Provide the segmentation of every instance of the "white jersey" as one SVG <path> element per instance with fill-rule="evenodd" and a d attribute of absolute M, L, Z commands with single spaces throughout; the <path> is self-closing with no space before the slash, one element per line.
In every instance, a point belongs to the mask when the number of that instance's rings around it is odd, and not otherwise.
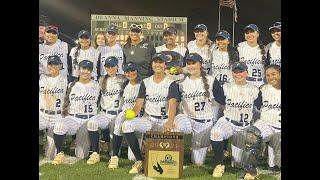
<path fill-rule="evenodd" d="M 274 64 L 280 66 L 281 66 L 281 46 L 276 45 L 276 42 L 273 42 L 270 47 L 268 53 L 269 51 L 270 63 L 270 64 Z"/>
<path fill-rule="evenodd" d="M 220 82 L 228 82 L 232 81 L 232 73 L 230 67 L 229 55 L 227 51 L 221 51 L 218 49 L 214 49 L 212 53 L 212 76 L 218 80 Z"/>
<path fill-rule="evenodd" d="M 101 102 L 100 104 L 102 109 L 109 111 L 116 111 L 120 110 L 123 103 L 121 97 L 121 92 L 123 91 L 122 86 L 125 80 L 125 78 L 119 75 L 116 76 L 107 78 L 106 86 L 106 90 L 103 94 L 103 92 L 100 93 L 102 94 L 101 98 Z M 103 79 L 106 77 L 104 76 L 102 77 L 101 77 L 99 81 L 100 87 L 101 89 Z"/>
<path fill-rule="evenodd" d="M 40 76 L 39 85 L 39 108 L 42 109 L 52 111 L 61 111 L 62 109 L 67 88 L 68 85 L 67 76 L 61 74 L 56 77 L 52 77 L 47 75 L 42 75 Z"/>
<path fill-rule="evenodd" d="M 141 83 L 140 90 L 144 85 L 145 89 L 145 93 L 143 93 L 145 96 L 145 112 L 149 115 L 159 116 L 163 116 L 167 115 L 168 109 L 168 102 L 170 94 L 175 92 L 170 92 L 169 88 L 174 81 L 167 77 L 166 77 L 159 83 L 155 83 L 153 80 L 153 74 L 151 77 L 144 79 L 142 85 Z M 138 97 L 139 99 L 141 93 L 139 89 L 139 93 Z M 176 89 L 177 93 L 178 95 L 178 89 Z"/>
<path fill-rule="evenodd" d="M 261 89 L 262 97 L 262 103 L 260 119 L 264 121 L 268 124 L 275 127 L 280 128 L 281 128 L 281 89 L 277 89 L 273 87 L 273 86 L 269 84 L 265 84 L 259 89 Z"/>
<path fill-rule="evenodd" d="M 208 81 L 209 89 L 210 97 L 209 95 L 210 101 L 205 95 L 205 91 L 203 82 L 201 78 L 195 80 L 191 80 L 188 76 L 179 84 L 179 88 L 181 93 L 181 100 L 183 113 L 190 118 L 201 119 L 212 119 L 214 115 L 213 104 L 214 99 L 213 98 L 213 93 L 212 93 L 214 78 L 211 76 L 206 75 L 206 77 Z"/>
<path fill-rule="evenodd" d="M 132 109 L 133 108 L 139 92 L 140 84 L 141 83 L 133 85 L 129 82 L 126 86 L 124 90 L 123 97 L 123 104 L 122 109 L 123 111 L 128 109 Z"/>
<path fill-rule="evenodd" d="M 79 68 L 78 64 L 82 61 L 84 60 L 88 60 L 92 62 L 93 62 L 93 69 L 92 76 L 96 81 L 97 79 L 97 63 L 99 58 L 100 52 L 92 47 L 89 48 L 83 51 L 80 47 L 78 54 L 79 52 L 77 59 L 77 64 L 72 63 L 72 75 L 74 77 L 79 77 Z M 75 54 L 77 49 L 77 47 L 73 47 L 70 52 L 70 55 L 72 59 L 72 62 L 73 62 L 75 58 Z"/>
<path fill-rule="evenodd" d="M 211 74 L 212 72 L 211 68 L 212 56 L 212 52 L 216 47 L 216 45 L 214 44 L 209 47 L 208 45 L 203 46 L 205 47 L 199 48 L 196 44 L 196 40 L 191 40 L 187 45 L 187 47 L 189 51 L 189 53 L 198 53 L 203 59 L 203 61 L 202 66 L 207 74 Z"/>
<path fill-rule="evenodd" d="M 118 58 L 118 73 L 120 74 L 124 74 L 122 67 L 124 59 L 124 54 L 121 45 L 118 43 L 115 44 L 115 45 L 111 47 L 109 46 L 99 46 L 98 49 L 100 51 L 101 55 L 100 61 L 101 63 L 100 69 L 101 75 L 106 75 L 106 72 L 104 66 L 106 58 L 111 57 L 109 56 L 114 56 Z"/>
<path fill-rule="evenodd" d="M 166 44 L 164 44 L 162 45 L 154 48 L 156 49 L 156 53 L 158 53 L 164 51 L 173 51 L 179 53 L 182 57 L 186 57 L 185 56 L 187 50 L 188 49 L 180 45 L 178 45 L 173 49 L 171 49 L 171 50 L 166 47 Z"/>
<path fill-rule="evenodd" d="M 68 51 L 68 47 L 67 43 L 62 41 L 58 39 L 55 44 L 54 44 L 50 46 L 45 44 L 46 43 L 40 44 L 39 45 L 39 74 L 49 74 L 48 72 L 47 65 L 47 61 L 49 56 L 55 55 L 59 56 L 62 62 L 62 68 L 59 72 L 63 75 L 68 75 L 68 66 L 67 61 Z"/>
<path fill-rule="evenodd" d="M 78 82 L 76 82 L 74 86 L 73 86 L 69 95 L 70 104 L 69 113 L 70 114 L 92 115 L 97 115 L 97 103 L 99 94 L 99 90 L 100 90 L 98 82 L 91 80 L 90 82 L 85 84 Z"/>
<path fill-rule="evenodd" d="M 225 83 L 223 86 L 223 91 L 226 98 L 225 100 L 226 104 L 225 105 L 224 116 L 232 120 L 240 122 L 249 122 L 252 120 L 254 101 L 258 98 L 259 90 L 257 87 L 248 82 L 246 85 L 242 86 L 237 85 L 233 82 L 229 83 Z"/>
<path fill-rule="evenodd" d="M 247 44 L 247 41 L 245 41 L 238 44 L 238 46 L 239 58 L 240 62 L 245 62 L 248 67 L 248 75 L 247 80 L 251 82 L 258 87 L 265 83 L 263 81 L 265 75 L 264 74 L 264 63 L 262 57 L 261 50 L 258 44 L 256 47 L 252 47 Z"/>

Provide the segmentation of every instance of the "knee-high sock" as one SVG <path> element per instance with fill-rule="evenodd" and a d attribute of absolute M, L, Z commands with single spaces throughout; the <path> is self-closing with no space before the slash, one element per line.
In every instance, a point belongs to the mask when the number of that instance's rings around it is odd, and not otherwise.
<path fill-rule="evenodd" d="M 223 150 L 227 151 L 228 149 L 228 144 L 229 140 L 228 142 L 229 139 L 225 139 L 224 141 L 223 139 L 224 145 L 224 146 Z"/>
<path fill-rule="evenodd" d="M 102 140 L 106 142 L 110 142 L 110 131 L 108 127 L 107 129 L 103 129 L 101 130 L 102 136 Z"/>
<path fill-rule="evenodd" d="M 221 141 L 211 141 L 211 143 L 213 150 L 214 154 L 213 161 L 215 166 L 219 164 L 222 164 L 223 162 L 223 149 L 224 145 L 223 143 L 225 142 Z"/>
<path fill-rule="evenodd" d="M 124 136 L 120 136 L 113 134 L 112 144 L 113 156 L 117 156 L 119 153 L 119 152 L 121 145 L 123 137 Z"/>
<path fill-rule="evenodd" d="M 141 150 L 140 152 L 140 150 L 138 141 L 134 132 L 130 133 L 124 133 L 124 137 L 127 139 L 128 144 L 130 147 L 132 151 L 135 156 L 136 160 L 138 161 L 142 160 Z"/>
<path fill-rule="evenodd" d="M 92 151 L 95 152 L 99 153 L 99 135 L 98 131 L 88 131 L 89 136 L 91 144 Z"/>
<path fill-rule="evenodd" d="M 66 135 L 60 135 L 54 134 L 53 137 L 55 144 L 55 145 L 57 149 L 57 153 L 60 153 L 62 151 L 62 147 L 65 136 Z"/>

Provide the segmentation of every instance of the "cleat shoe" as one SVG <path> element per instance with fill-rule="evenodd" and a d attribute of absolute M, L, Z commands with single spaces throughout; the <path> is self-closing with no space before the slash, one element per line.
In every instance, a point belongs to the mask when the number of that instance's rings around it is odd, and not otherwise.
<path fill-rule="evenodd" d="M 218 165 L 217 165 L 213 171 L 212 177 L 213 176 L 214 177 L 222 177 L 222 176 L 224 172 L 225 168 L 225 166 L 220 164 Z"/>
<path fill-rule="evenodd" d="M 54 165 L 62 164 L 64 161 L 65 157 L 64 156 L 64 152 L 61 152 L 57 154 L 52 162 L 53 166 Z"/>
<path fill-rule="evenodd" d="M 92 165 L 93 164 L 97 164 L 95 163 L 100 162 L 100 156 L 97 152 L 93 152 L 90 156 L 91 157 L 87 160 L 87 164 Z"/>
<path fill-rule="evenodd" d="M 118 168 L 118 164 L 119 160 L 118 156 L 111 156 L 111 160 L 110 158 L 108 168 L 110 169 L 114 169 Z"/>
<path fill-rule="evenodd" d="M 136 161 L 129 172 L 129 174 L 136 174 L 141 172 L 143 167 L 142 162 L 143 161 Z"/>
<path fill-rule="evenodd" d="M 243 179 L 246 180 L 254 180 L 255 179 L 257 175 L 253 175 L 249 173 L 246 173 Z"/>

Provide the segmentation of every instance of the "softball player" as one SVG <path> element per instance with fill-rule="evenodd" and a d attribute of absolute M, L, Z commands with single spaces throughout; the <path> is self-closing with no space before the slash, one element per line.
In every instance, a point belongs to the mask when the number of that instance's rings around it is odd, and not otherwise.
<path fill-rule="evenodd" d="M 125 111 L 128 109 L 132 109 L 137 98 L 141 82 L 137 72 L 137 67 L 134 63 L 130 62 L 126 64 L 124 64 L 123 69 L 125 73 L 126 79 L 130 80 L 123 84 L 124 89 L 122 97 L 123 97 L 123 101 L 122 112 L 116 117 L 115 122 L 113 137 L 112 144 L 113 154 L 109 162 L 108 168 L 118 168 L 118 163 L 119 159 L 118 156 L 123 137 L 121 128 L 123 123 L 125 120 Z M 135 159 L 129 156 L 131 156 L 128 151 L 128 159 Z M 143 113 L 144 112 L 140 112 L 138 116 L 139 118 Z M 141 146 L 141 144 L 139 141 L 139 145 Z M 132 153 L 131 149 L 129 148 L 131 152 Z"/>
<path fill-rule="evenodd" d="M 217 47 L 217 49 L 212 50 L 212 76 L 222 83 L 229 82 L 232 80 L 231 64 L 232 64 L 239 61 L 239 55 L 237 49 L 231 46 L 230 34 L 226 31 L 225 30 L 221 30 L 215 34 L 215 43 Z"/>
<path fill-rule="evenodd" d="M 259 98 L 259 90 L 257 87 L 246 81 L 246 77 L 248 76 L 247 66 L 242 62 L 237 62 L 232 65 L 232 75 L 235 82 L 225 83 L 222 87 L 218 81 L 215 81 L 214 85 L 214 89 L 213 93 L 216 101 L 222 105 L 225 105 L 224 116 L 220 118 L 212 128 L 210 138 L 214 153 L 214 158 L 213 160 L 215 167 L 213 171 L 213 177 L 220 177 L 223 175 L 225 167 L 223 164 L 223 152 L 224 140 L 229 138 L 235 133 L 245 129 L 250 126 L 251 121 L 252 117 L 253 105 L 257 103 Z M 239 153 L 232 145 L 232 153 L 233 159 Z"/>
<path fill-rule="evenodd" d="M 207 29 L 207 26 L 203 24 L 199 24 L 194 27 L 195 40 L 190 41 L 187 45 L 187 46 L 189 53 L 197 53 L 203 58 L 203 62 L 202 65 L 204 69 L 207 74 L 211 74 L 212 72 L 211 67 L 212 55 L 211 55 L 214 48 L 215 50 L 216 46 L 209 38 L 208 39 L 209 33 Z"/>
<path fill-rule="evenodd" d="M 94 48 L 96 49 L 101 46 L 102 47 L 106 45 L 107 37 L 106 39 L 105 32 L 100 31 L 95 34 L 95 35 L 92 43 Z"/>
<path fill-rule="evenodd" d="M 122 66 L 124 62 L 124 54 L 122 48 L 120 44 L 116 42 L 116 38 L 118 33 L 118 29 L 117 26 L 113 25 L 111 25 L 107 28 L 106 39 L 106 46 L 100 47 L 98 49 L 101 53 L 101 57 L 100 61 L 101 64 L 105 64 L 105 60 L 110 56 L 115 56 L 118 60 L 118 72 L 119 74 L 123 74 Z M 106 75 L 106 73 L 105 68 L 101 66 L 101 71 L 100 69 L 101 75 Z"/>
<path fill-rule="evenodd" d="M 61 75 L 60 72 L 61 64 L 61 60 L 58 56 L 54 55 L 48 57 L 48 69 L 49 75 L 41 75 L 39 82 L 39 120 L 39 130 L 48 129 L 54 125 L 56 119 L 60 117 L 63 104 L 64 97 L 66 92 L 67 86 L 68 85 L 67 76 Z"/>
<path fill-rule="evenodd" d="M 261 131 L 261 135 L 264 142 L 270 141 L 268 147 L 268 162 L 270 169 L 274 169 L 276 164 L 279 167 L 281 167 L 281 107 L 281 70 L 279 66 L 275 65 L 270 65 L 266 67 L 266 79 L 268 83 L 260 87 L 262 94 L 262 105 L 260 119 L 256 121 L 254 125 Z"/>
<path fill-rule="evenodd" d="M 135 118 L 129 121 L 125 121 L 122 125 L 122 131 L 137 161 L 134 164 L 129 172 L 131 174 L 139 173 L 142 169 L 142 159 L 141 152 L 139 146 L 138 141 L 134 133 L 136 131 L 144 133 L 152 128 L 154 130 L 160 130 L 171 131 L 171 130 L 184 132 L 185 134 L 191 133 L 191 126 L 190 121 L 175 119 L 177 102 L 180 100 L 179 92 L 177 84 L 166 76 L 164 71 L 166 67 L 165 63 L 168 59 L 168 57 L 161 53 L 156 53 L 152 60 L 152 68 L 155 74 L 150 77 L 143 80 L 140 86 L 139 93 L 133 109 L 137 114 L 139 113 L 144 103 L 145 103 L 145 113 L 144 117 L 139 118 Z"/>
<path fill-rule="evenodd" d="M 244 29 L 244 31 L 245 41 L 238 44 L 238 48 L 240 60 L 241 62 L 245 62 L 248 67 L 248 75 L 247 80 L 252 83 L 258 87 L 259 87 L 264 83 L 263 78 L 264 80 L 264 69 L 266 58 L 265 48 L 260 39 L 259 40 L 260 33 L 259 28 L 254 24 L 248 24 Z"/>
<path fill-rule="evenodd" d="M 75 81 L 70 84 L 67 91 L 64 101 L 63 111 L 62 114 L 64 118 L 60 119 L 54 126 L 53 130 L 54 134 L 53 136 L 56 148 L 58 153 L 52 162 L 53 165 L 62 164 L 64 161 L 64 153 L 62 147 L 65 135 L 68 134 L 72 135 L 76 134 L 78 130 L 81 126 L 87 124 L 88 120 L 96 118 L 97 111 L 97 107 L 99 92 L 99 86 L 98 82 L 91 80 L 91 76 L 93 69 L 93 63 L 88 60 L 84 60 L 79 63 L 80 70 L 79 71 L 79 81 Z M 92 153 L 91 156 L 98 157 L 94 155 L 97 153 Z"/>
<path fill-rule="evenodd" d="M 273 64 L 280 66 L 281 66 L 281 22 L 275 22 L 269 29 L 270 32 L 272 37 L 274 40 L 275 41 L 270 43 L 266 46 L 267 52 L 267 60 L 266 65 Z"/>
<path fill-rule="evenodd" d="M 93 69 L 92 76 L 94 80 L 97 80 L 99 75 L 100 75 L 100 52 L 90 45 L 90 38 L 91 36 L 89 32 L 84 30 L 82 30 L 78 33 L 79 43 L 76 47 L 75 47 L 71 49 L 70 54 L 72 61 L 72 75 L 75 79 L 79 77 L 79 63 L 83 60 L 88 60 L 92 62 L 93 62 Z"/>
<path fill-rule="evenodd" d="M 39 75 L 44 74 L 48 74 L 47 63 L 48 57 L 54 55 L 55 55 L 59 56 L 62 62 L 61 74 L 64 75 L 68 75 L 68 62 L 67 64 L 68 58 L 67 59 L 68 53 L 68 44 L 58 39 L 58 33 L 59 35 L 58 27 L 50 25 L 49 25 L 45 27 L 44 43 L 40 44 L 39 45 Z"/>
<path fill-rule="evenodd" d="M 212 94 L 214 78 L 211 76 L 207 75 L 202 66 L 203 59 L 199 54 L 195 53 L 189 53 L 186 58 L 186 66 L 188 71 L 190 75 L 186 77 L 179 85 L 182 100 L 180 104 L 181 104 L 183 113 L 176 116 L 177 121 L 190 121 L 192 126 L 192 150 L 191 159 L 193 163 L 197 165 L 201 165 L 204 163 L 208 147 L 210 144 L 210 130 L 212 129 L 213 123 L 217 120 L 214 114 L 214 106 L 218 106 L 216 105 Z"/>
<path fill-rule="evenodd" d="M 182 66 L 183 68 L 184 60 L 184 59 L 188 53 L 187 48 L 177 44 L 176 43 L 175 41 L 177 37 L 177 29 L 174 27 L 167 27 L 163 32 L 163 37 L 165 42 L 166 43 L 162 45 L 155 48 L 156 49 L 156 53 L 162 52 L 167 55 L 171 58 L 171 62 L 167 62 L 167 68 L 166 73 L 171 79 L 176 80 L 180 80 L 184 78 Z M 175 68 L 177 72 L 175 73 L 170 72 L 170 67 L 175 67 Z"/>
<path fill-rule="evenodd" d="M 93 134 L 90 138 L 92 150 L 96 156 L 91 158 L 86 162 L 89 164 L 93 164 L 98 163 L 100 159 L 98 151 L 99 149 L 99 134 L 98 129 L 106 129 L 110 128 L 112 131 L 114 124 L 114 120 L 121 110 L 122 102 L 123 104 L 121 97 L 123 89 L 122 87 L 125 79 L 122 75 L 117 75 L 118 63 L 118 59 L 113 56 L 109 56 L 105 61 L 105 66 L 107 75 L 101 77 L 99 81 L 100 86 L 101 90 L 101 99 L 100 103 L 101 107 L 101 110 L 97 117 L 89 120 L 87 125 L 89 134 Z"/>

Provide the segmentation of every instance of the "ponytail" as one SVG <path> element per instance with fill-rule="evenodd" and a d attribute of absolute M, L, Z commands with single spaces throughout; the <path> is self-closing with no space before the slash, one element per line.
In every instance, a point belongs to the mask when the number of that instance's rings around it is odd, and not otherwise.
<path fill-rule="evenodd" d="M 69 114 L 68 110 L 69 112 L 70 102 L 69 97 L 72 89 L 75 84 L 78 80 L 74 80 L 76 81 L 73 81 L 67 89 L 66 94 L 64 100 L 63 108 L 62 109 L 62 113 L 63 117 L 67 116 Z"/>
<path fill-rule="evenodd" d="M 209 87 L 208 83 L 208 79 L 206 77 L 206 73 L 203 69 L 203 68 L 202 66 L 200 70 L 201 72 L 200 76 L 201 75 L 204 86 L 205 92 L 205 97 L 207 97 L 209 102 L 211 101 L 210 98 Z"/>
<path fill-rule="evenodd" d="M 107 73 L 102 80 L 101 85 L 101 89 L 103 94 L 106 93 L 107 85 L 107 80 L 109 76 L 108 75 Z"/>
<path fill-rule="evenodd" d="M 80 51 L 79 53 L 81 47 L 79 43 L 78 42 L 74 55 L 73 64 L 78 64 L 77 59 L 79 55 Z"/>
<path fill-rule="evenodd" d="M 260 50 L 262 57 L 262 61 L 264 65 L 266 61 L 265 50 L 265 45 L 264 47 L 263 43 L 259 37 L 257 41 L 257 42 L 261 51 Z"/>

